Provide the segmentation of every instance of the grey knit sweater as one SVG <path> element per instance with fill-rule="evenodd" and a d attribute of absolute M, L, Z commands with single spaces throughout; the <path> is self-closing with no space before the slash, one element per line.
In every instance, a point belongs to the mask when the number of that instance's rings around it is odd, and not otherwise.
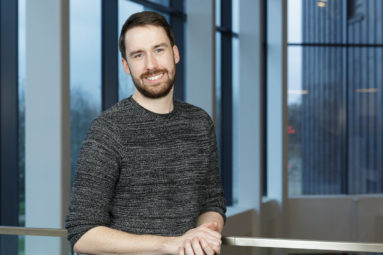
<path fill-rule="evenodd" d="M 216 140 L 213 123 L 208 115 L 201 109 L 186 103 L 175 101 L 173 111 L 168 114 L 156 114 L 145 109 L 135 102 L 131 97 L 115 105 L 93 121 L 79 155 L 69 211 L 65 224 L 68 231 L 68 239 L 73 246 L 84 233 L 96 226 L 106 226 L 131 233 L 171 236 L 181 235 L 195 226 L 198 216 L 207 211 L 216 211 L 224 217 L 226 209 L 218 171 Z"/>

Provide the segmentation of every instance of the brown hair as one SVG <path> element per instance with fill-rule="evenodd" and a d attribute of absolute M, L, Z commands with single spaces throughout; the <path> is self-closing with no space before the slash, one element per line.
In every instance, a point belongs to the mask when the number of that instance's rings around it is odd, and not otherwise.
<path fill-rule="evenodd" d="M 172 47 L 175 43 L 174 34 L 172 29 L 164 17 L 158 13 L 150 11 L 142 11 L 144 12 L 139 12 L 132 15 L 127 19 L 122 28 L 119 39 L 119 47 L 122 57 L 127 60 L 126 56 L 125 37 L 126 32 L 130 29 L 134 27 L 148 25 L 158 26 L 163 27 L 169 39 Z"/>

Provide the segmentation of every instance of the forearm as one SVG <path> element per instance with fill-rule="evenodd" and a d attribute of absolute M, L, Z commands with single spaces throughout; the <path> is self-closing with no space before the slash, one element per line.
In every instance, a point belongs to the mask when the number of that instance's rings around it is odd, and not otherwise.
<path fill-rule="evenodd" d="M 203 224 L 208 223 L 216 222 L 218 225 L 218 229 L 216 230 L 220 233 L 221 233 L 224 225 L 224 220 L 220 213 L 210 211 L 212 212 L 206 212 L 202 214 L 198 217 L 197 223 L 197 227 Z"/>
<path fill-rule="evenodd" d="M 151 235 L 140 235 L 132 234 L 113 229 L 106 227 L 100 226 L 91 229 L 87 232 L 78 240 L 74 246 L 74 250 L 76 253 L 95 254 L 135 254 L 150 254 L 154 255 L 167 254 L 177 254 L 178 247 L 175 243 L 175 237 L 167 237 Z"/>

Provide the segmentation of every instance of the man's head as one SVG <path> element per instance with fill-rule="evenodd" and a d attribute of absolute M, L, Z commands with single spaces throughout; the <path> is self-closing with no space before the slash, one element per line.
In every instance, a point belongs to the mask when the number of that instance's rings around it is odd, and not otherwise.
<path fill-rule="evenodd" d="M 171 28 L 164 17 L 157 13 L 153 12 L 141 12 L 131 15 L 123 26 L 120 36 L 119 45 L 122 57 L 121 61 L 125 72 L 131 75 L 137 91 L 145 97 L 154 98 L 158 98 L 166 96 L 172 90 L 174 83 L 176 71 L 175 65 L 179 60 L 178 48 L 174 45 L 174 36 Z"/>
<path fill-rule="evenodd" d="M 161 27 L 164 29 L 169 39 L 171 46 L 175 46 L 175 40 L 173 31 L 171 27 L 163 16 L 155 12 L 149 11 L 143 11 L 145 12 L 140 12 L 133 14 L 127 19 L 122 28 L 119 39 L 119 46 L 120 52 L 122 57 L 126 60 L 126 55 L 125 36 L 126 32 L 130 29 L 134 27 L 140 26 L 151 25 Z"/>

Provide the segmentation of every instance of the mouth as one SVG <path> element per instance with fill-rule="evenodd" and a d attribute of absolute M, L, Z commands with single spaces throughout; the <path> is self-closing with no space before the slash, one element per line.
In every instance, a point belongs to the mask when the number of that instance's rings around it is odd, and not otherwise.
<path fill-rule="evenodd" d="M 145 78 L 150 81 L 155 81 L 161 79 L 164 74 L 165 73 L 161 73 L 159 74 L 147 77 Z"/>
<path fill-rule="evenodd" d="M 160 72 L 151 73 L 146 75 L 143 77 L 146 82 L 147 83 L 152 85 L 160 83 L 164 79 L 165 75 L 165 73 L 164 71 L 160 71 Z"/>

